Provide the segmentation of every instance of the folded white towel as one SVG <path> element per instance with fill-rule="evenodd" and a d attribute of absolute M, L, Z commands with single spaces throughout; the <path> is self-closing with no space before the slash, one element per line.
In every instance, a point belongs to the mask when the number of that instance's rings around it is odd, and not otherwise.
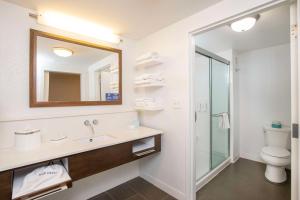
<path fill-rule="evenodd" d="M 137 97 L 136 102 L 152 102 L 155 100 L 152 98 L 138 98 Z"/>
<path fill-rule="evenodd" d="M 159 57 L 159 54 L 156 52 L 150 52 L 145 54 L 144 54 L 137 58 L 136 61 L 139 62 L 140 62 L 151 59 L 155 59 Z"/>
<path fill-rule="evenodd" d="M 143 102 L 137 102 L 136 101 L 135 106 L 140 107 L 144 107 L 145 105 L 145 103 Z"/>
<path fill-rule="evenodd" d="M 157 99 L 151 98 L 138 98 L 137 100 L 136 98 L 135 105 L 136 107 L 140 107 L 155 108 L 163 106 L 161 104 L 161 103 L 156 100 Z"/>
<path fill-rule="evenodd" d="M 140 81 L 136 81 L 134 82 L 137 86 L 142 85 L 158 84 L 163 84 L 164 83 L 163 80 L 142 80 Z"/>
<path fill-rule="evenodd" d="M 228 115 L 227 111 L 225 114 L 225 112 L 221 114 L 220 113 L 219 120 L 219 127 L 223 129 L 228 129 L 230 128 L 230 124 Z"/>
<path fill-rule="evenodd" d="M 148 80 L 156 80 L 161 81 L 159 80 L 164 80 L 164 79 L 161 75 L 161 73 L 152 74 L 148 74 L 147 73 L 143 74 L 135 78 L 135 81 Z"/>
<path fill-rule="evenodd" d="M 111 65 L 110 68 L 111 71 L 116 70 L 118 70 L 118 66 L 114 65 Z"/>

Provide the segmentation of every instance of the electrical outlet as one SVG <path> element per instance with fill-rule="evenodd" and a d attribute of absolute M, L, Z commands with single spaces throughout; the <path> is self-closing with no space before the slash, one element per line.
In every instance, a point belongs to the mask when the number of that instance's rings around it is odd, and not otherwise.
<path fill-rule="evenodd" d="M 173 99 L 172 103 L 172 107 L 175 109 L 181 109 L 181 102 L 177 99 Z"/>

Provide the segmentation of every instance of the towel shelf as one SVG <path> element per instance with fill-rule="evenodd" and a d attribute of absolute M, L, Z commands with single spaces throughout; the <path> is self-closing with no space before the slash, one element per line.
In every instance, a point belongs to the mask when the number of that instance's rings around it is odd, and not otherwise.
<path fill-rule="evenodd" d="M 135 109 L 141 111 L 162 111 L 163 109 L 163 107 L 162 106 L 150 107 L 146 106 L 140 107 L 141 106 L 136 106 Z"/>
<path fill-rule="evenodd" d="M 155 137 L 153 137 L 155 136 L 143 139 L 138 140 L 134 142 L 133 143 L 132 148 L 132 152 L 135 153 L 144 151 L 149 149 L 153 149 L 155 146 Z"/>
<path fill-rule="evenodd" d="M 148 155 L 153 153 L 156 152 L 155 143 L 156 143 L 155 138 L 156 137 L 150 137 L 142 139 L 133 142 L 132 149 L 132 151 L 135 157 L 140 157 Z"/>
<path fill-rule="evenodd" d="M 135 156 L 139 157 L 151 154 L 157 151 L 154 149 L 151 149 L 137 153 L 133 153 L 136 155 Z"/>
<path fill-rule="evenodd" d="M 156 87 L 162 87 L 166 85 L 163 83 L 147 83 L 145 84 L 135 84 L 135 88 L 141 88 Z"/>
<path fill-rule="evenodd" d="M 223 112 L 221 113 L 213 114 L 210 116 L 215 117 L 219 117 L 223 115 L 225 113 L 229 114 L 227 113 L 229 112 Z"/>
<path fill-rule="evenodd" d="M 148 67 L 157 65 L 162 64 L 162 62 L 161 58 L 153 58 L 155 59 L 150 59 L 142 61 L 137 63 L 136 66 L 137 68 L 142 67 Z"/>

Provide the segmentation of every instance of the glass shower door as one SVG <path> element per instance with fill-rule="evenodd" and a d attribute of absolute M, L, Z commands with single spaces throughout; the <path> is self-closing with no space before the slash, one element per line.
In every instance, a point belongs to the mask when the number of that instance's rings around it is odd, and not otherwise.
<path fill-rule="evenodd" d="M 195 72 L 196 76 L 194 76 L 194 82 L 195 88 L 194 86 L 195 114 L 195 152 L 196 174 L 196 179 L 197 181 L 210 172 L 211 167 L 210 144 L 210 110 L 209 106 L 210 88 L 209 89 L 210 81 L 210 58 L 207 57 L 200 54 L 196 54 L 195 61 Z"/>
<path fill-rule="evenodd" d="M 229 137 L 230 130 L 229 129 L 229 123 L 221 123 L 226 120 L 221 120 L 227 117 L 228 115 L 227 122 L 229 122 L 229 114 L 230 110 L 229 105 L 230 85 L 229 80 L 229 61 L 226 60 L 205 50 L 198 49 L 196 52 L 194 74 L 194 92 L 195 124 L 194 128 L 195 138 L 195 148 L 196 182 L 201 181 L 202 178 L 210 173 L 215 168 L 228 159 L 230 142 Z"/>
<path fill-rule="evenodd" d="M 229 104 L 230 106 L 229 99 L 230 92 L 229 75 L 229 65 L 226 64 L 213 59 L 211 59 L 211 74 L 210 72 L 211 85 L 210 90 L 211 88 L 210 96 L 211 94 L 210 102 L 211 100 L 211 122 L 210 120 L 211 126 L 211 169 L 213 169 L 219 165 L 229 157 L 229 129 L 226 124 L 222 124 L 221 122 L 226 123 L 227 120 L 221 117 L 224 113 L 229 117 L 230 109 Z"/>

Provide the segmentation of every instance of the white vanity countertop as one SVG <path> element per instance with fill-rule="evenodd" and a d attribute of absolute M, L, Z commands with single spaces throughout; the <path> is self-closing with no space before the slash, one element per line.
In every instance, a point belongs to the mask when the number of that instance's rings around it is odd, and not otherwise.
<path fill-rule="evenodd" d="M 66 139 L 62 141 L 58 142 L 50 142 L 44 143 L 38 148 L 34 150 L 26 151 L 19 151 L 13 148 L 4 149 L 0 150 L 0 172 L 20 167 L 37 163 L 58 158 L 64 157 L 88 151 L 118 144 L 139 139 L 156 135 L 162 134 L 162 131 L 149 128 L 145 127 L 141 127 L 134 129 L 123 129 L 111 131 L 108 133 L 99 134 L 102 135 L 108 135 L 113 137 L 114 139 L 109 141 L 89 143 L 85 144 L 70 139 Z"/>

